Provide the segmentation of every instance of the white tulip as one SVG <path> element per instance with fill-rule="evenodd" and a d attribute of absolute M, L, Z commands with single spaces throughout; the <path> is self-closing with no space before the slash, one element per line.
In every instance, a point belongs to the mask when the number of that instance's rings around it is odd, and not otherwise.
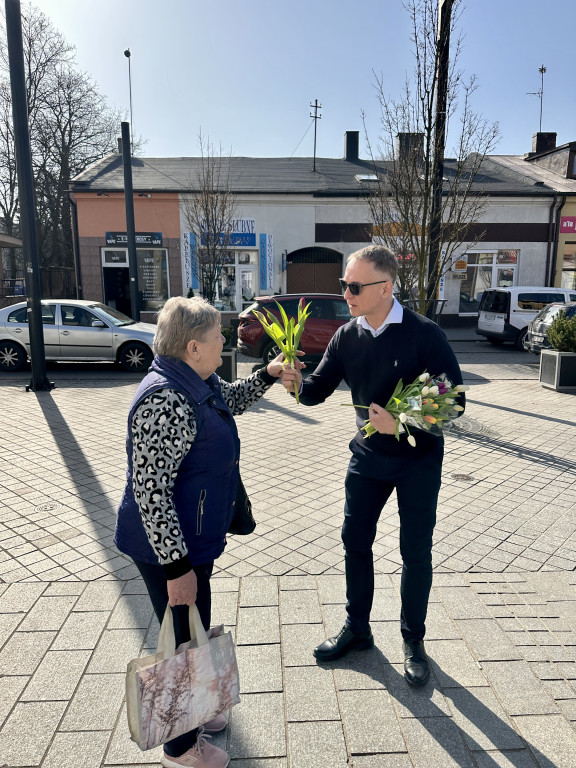
<path fill-rule="evenodd" d="M 428 380 L 429 376 L 430 375 L 426 372 L 419 376 L 419 381 L 422 383 L 426 382 Z"/>
<path fill-rule="evenodd" d="M 431 395 L 436 396 L 439 394 L 439 390 L 438 386 L 432 386 L 429 390 L 429 392 Z"/>
<path fill-rule="evenodd" d="M 426 386 L 424 386 L 421 391 L 421 394 L 424 396 L 428 395 L 430 391 L 430 388 Z"/>
<path fill-rule="evenodd" d="M 415 438 L 411 435 L 407 438 L 409 444 L 413 447 L 417 446 L 416 445 L 416 441 Z"/>
<path fill-rule="evenodd" d="M 407 417 L 405 413 L 400 413 L 399 415 L 399 419 L 401 423 L 406 423 L 407 419 Z"/>

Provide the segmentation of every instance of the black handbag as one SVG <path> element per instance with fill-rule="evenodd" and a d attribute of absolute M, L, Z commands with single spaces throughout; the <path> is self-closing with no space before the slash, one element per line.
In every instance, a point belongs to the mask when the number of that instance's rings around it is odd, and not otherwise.
<path fill-rule="evenodd" d="M 256 522 L 252 513 L 252 505 L 246 491 L 240 476 L 238 480 L 233 516 L 228 531 L 229 534 L 244 535 L 250 534 L 255 530 Z"/>

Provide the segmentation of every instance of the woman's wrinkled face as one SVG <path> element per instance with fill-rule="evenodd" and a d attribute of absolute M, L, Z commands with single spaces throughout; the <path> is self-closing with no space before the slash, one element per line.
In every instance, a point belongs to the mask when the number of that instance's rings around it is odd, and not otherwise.
<path fill-rule="evenodd" d="M 205 335 L 202 341 L 197 340 L 196 343 L 200 356 L 199 363 L 206 378 L 216 371 L 216 370 L 222 363 L 221 355 L 225 339 L 221 332 L 221 328 L 220 323 L 216 323 Z"/>

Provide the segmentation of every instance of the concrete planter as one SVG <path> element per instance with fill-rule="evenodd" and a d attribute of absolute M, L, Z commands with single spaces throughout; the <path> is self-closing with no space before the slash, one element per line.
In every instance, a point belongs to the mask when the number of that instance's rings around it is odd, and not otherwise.
<path fill-rule="evenodd" d="M 221 366 L 217 369 L 216 373 L 225 381 L 232 382 L 236 381 L 237 377 L 237 363 L 236 356 L 237 352 L 235 348 L 224 348 L 221 355 L 223 361 Z"/>
<path fill-rule="evenodd" d="M 576 352 L 560 352 L 556 350 L 545 350 L 541 352 L 540 362 L 539 379 L 543 387 L 554 389 L 559 392 L 576 392 Z"/>

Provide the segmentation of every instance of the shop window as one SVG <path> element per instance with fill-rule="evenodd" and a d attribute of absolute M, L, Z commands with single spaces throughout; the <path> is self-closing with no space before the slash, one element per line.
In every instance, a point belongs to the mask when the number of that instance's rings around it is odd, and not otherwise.
<path fill-rule="evenodd" d="M 564 252 L 562 265 L 561 282 L 561 287 L 571 290 L 576 290 L 576 243 L 566 243 L 564 247 Z"/>
<path fill-rule="evenodd" d="M 480 252 L 464 254 L 467 260 L 467 269 L 463 279 L 460 283 L 459 314 L 476 314 L 484 291 L 497 287 L 510 287 L 516 283 L 516 271 L 520 252 L 516 249 L 508 249 L 495 252 Z"/>
<path fill-rule="evenodd" d="M 214 306 L 219 310 L 225 312 L 238 312 L 252 304 L 256 294 L 258 259 L 258 251 L 231 251 L 227 253 L 226 262 L 222 268 L 215 287 Z M 202 283 L 204 275 L 201 267 L 201 283 Z M 200 256 L 200 264 L 202 264 L 203 252 Z"/>

